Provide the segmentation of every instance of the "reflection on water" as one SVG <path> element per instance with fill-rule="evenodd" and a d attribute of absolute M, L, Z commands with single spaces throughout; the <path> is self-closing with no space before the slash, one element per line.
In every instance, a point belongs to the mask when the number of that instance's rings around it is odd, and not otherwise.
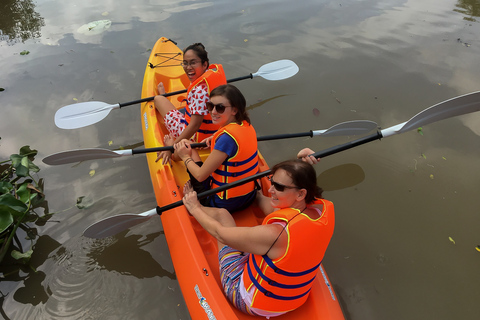
<path fill-rule="evenodd" d="M 138 235 L 133 235 L 125 236 L 129 231 L 125 231 L 115 236 L 116 241 L 105 246 L 92 247 L 92 251 L 86 254 L 93 261 L 95 261 L 96 268 L 100 270 L 116 271 L 121 274 L 134 276 L 139 279 L 146 278 L 152 278 L 156 276 L 165 276 L 173 280 L 176 279 L 175 274 L 164 269 L 158 262 L 154 260 L 152 256 L 149 252 L 138 249 L 150 243 L 161 234 L 163 235 L 163 231 L 147 235 L 145 237 Z M 133 252 L 135 253 L 135 260 L 127 255 Z M 138 262 L 139 260 L 143 262 L 140 265 Z"/>
<path fill-rule="evenodd" d="M 131 234 L 125 231 L 116 237 L 94 240 L 81 237 L 62 245 L 48 236 L 41 236 L 37 243 L 39 250 L 35 250 L 32 259 L 32 268 L 26 276 L 19 270 L 17 275 L 12 274 L 8 280 L 24 281 L 13 294 L 2 297 L 2 303 L 9 312 L 1 311 L 6 319 L 54 319 L 68 317 L 72 319 L 100 319 L 107 315 L 116 319 L 129 319 L 147 304 L 156 304 L 153 298 L 146 301 L 136 299 L 138 291 L 145 293 L 149 291 L 156 295 L 161 291 L 179 294 L 172 283 L 177 279 L 174 272 L 165 269 L 153 258 L 151 253 L 147 251 L 149 246 L 155 246 L 153 242 L 163 236 L 163 232 L 150 233 L 146 236 Z M 160 309 L 167 307 L 172 315 L 176 312 L 175 308 L 160 305 L 156 310 L 149 305 L 148 309 L 160 314 Z M 124 309 L 127 304 L 132 314 L 125 313 Z M 163 283 L 158 285 L 159 280 Z M 31 271 L 38 268 L 36 272 Z"/>
<path fill-rule="evenodd" d="M 38 38 L 41 36 L 40 31 L 41 27 L 45 26 L 44 19 L 35 10 L 35 4 L 30 0 L 2 0 L 2 9 L 0 23 L 0 41 L 7 41 L 8 44 L 12 45 L 19 41 L 25 42 L 28 39 Z"/>
<path fill-rule="evenodd" d="M 33 253 L 28 266 L 19 267 L 18 265 L 14 265 L 4 266 L 2 271 L 8 273 L 8 277 L 3 280 L 23 282 L 23 286 L 21 286 L 14 292 L 13 299 L 18 302 L 24 304 L 29 304 L 33 306 L 46 303 L 48 299 L 48 294 L 42 284 L 46 277 L 46 274 L 42 271 L 37 269 L 43 265 L 47 259 L 49 254 L 60 246 L 60 243 L 45 235 L 41 235 L 36 242 Z M 3 315 L 4 319 L 10 319 L 1 307 L 0 312 Z M 3 293 L 1 300 L 6 300 L 7 295 L 3 296 Z"/>
<path fill-rule="evenodd" d="M 247 107 L 247 110 L 250 111 L 260 107 L 265 104 L 270 102 L 276 99 L 286 96 L 287 95 L 280 95 L 273 97 L 265 99 L 265 100 L 258 101 L 257 103 L 252 104 Z"/>
<path fill-rule="evenodd" d="M 475 22 L 477 21 L 474 17 L 479 17 L 480 15 L 480 0 L 459 0 L 457 4 L 455 6 L 458 8 L 453 10 L 455 11 L 469 16 L 464 17 L 464 20 Z"/>
<path fill-rule="evenodd" d="M 318 184 L 324 191 L 328 191 L 339 190 L 354 186 L 362 182 L 365 178 L 365 173 L 359 165 L 350 163 L 351 164 L 345 164 L 334 167 L 322 172 L 317 178 Z"/>

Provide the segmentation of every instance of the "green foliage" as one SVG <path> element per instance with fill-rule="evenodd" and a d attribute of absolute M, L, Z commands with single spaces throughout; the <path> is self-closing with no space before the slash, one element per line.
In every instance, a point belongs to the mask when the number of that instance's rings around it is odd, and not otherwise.
<path fill-rule="evenodd" d="M 43 191 L 43 179 L 36 180 L 32 175 L 40 170 L 33 162 L 38 150 L 32 150 L 29 146 L 25 146 L 20 149 L 19 154 L 12 154 L 8 160 L 0 161 L 0 264 L 9 250 L 18 228 L 20 228 L 25 231 L 29 240 L 33 241 L 37 235 L 36 229 L 27 225 L 27 223 L 34 222 L 41 225 L 52 216 L 48 211 Z M 17 250 L 11 250 L 11 256 L 21 263 L 28 263 L 33 251 L 22 252 Z M 39 208 L 43 208 L 43 215 L 39 215 L 35 210 Z"/>

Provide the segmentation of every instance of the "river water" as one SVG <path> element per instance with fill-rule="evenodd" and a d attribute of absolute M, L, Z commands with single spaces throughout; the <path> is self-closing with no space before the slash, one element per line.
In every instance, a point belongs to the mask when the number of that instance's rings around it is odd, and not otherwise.
<path fill-rule="evenodd" d="M 53 121 L 55 112 L 62 106 L 85 101 L 124 102 L 139 99 L 145 66 L 153 44 L 162 35 L 177 41 L 181 48 L 198 41 L 205 44 L 212 62 L 223 63 L 228 79 L 255 72 L 262 64 L 281 59 L 292 59 L 301 71 L 291 79 L 273 82 L 258 78 L 236 83 L 248 99 L 252 121 L 259 135 L 324 129 L 343 121 L 361 119 L 376 121 L 382 129 L 404 122 L 430 105 L 480 89 L 480 2 L 476 0 L 405 1 L 401 0 L 291 1 L 184 1 L 158 0 L 140 1 L 6 0 L 0 15 L 0 95 L 0 159 L 4 159 L 26 144 L 39 151 L 36 162 L 40 165 L 50 212 L 57 212 L 49 222 L 35 227 L 39 233 L 30 268 L 3 267 L 0 273 L 1 315 L 6 319 L 190 319 L 171 262 L 160 219 L 153 219 L 109 239 L 93 240 L 80 236 L 86 227 L 103 218 L 122 213 L 141 213 L 156 206 L 144 156 L 83 162 L 79 164 L 50 167 L 39 161 L 49 154 L 72 149 L 100 147 L 114 150 L 142 145 L 139 105 L 112 111 L 107 118 L 94 125 L 74 130 L 57 129 Z M 474 113 L 433 124 L 325 158 L 316 167 L 326 197 L 336 204 L 336 231 L 323 263 L 338 295 L 348 320 L 387 319 L 477 319 L 480 312 L 480 253 L 474 248 L 480 244 L 480 113 Z M 315 138 L 262 142 L 259 148 L 270 164 L 293 157 L 304 146 L 318 151 L 354 138 Z M 94 21 L 103 21 L 86 27 L 81 26 Z"/>

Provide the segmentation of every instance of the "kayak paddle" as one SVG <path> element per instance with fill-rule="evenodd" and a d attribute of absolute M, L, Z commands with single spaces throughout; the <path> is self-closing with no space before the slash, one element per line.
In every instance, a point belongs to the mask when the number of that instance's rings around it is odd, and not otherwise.
<path fill-rule="evenodd" d="M 394 135 L 403 133 L 428 124 L 453 117 L 478 111 L 480 111 L 480 91 L 463 95 L 439 103 L 424 110 L 405 122 L 382 130 L 379 130 L 374 134 L 337 146 L 312 154 L 317 158 L 321 158 L 376 140 Z M 159 207 L 140 214 L 125 214 L 109 217 L 99 221 L 86 228 L 83 235 L 92 238 L 102 238 L 114 235 L 128 228 L 146 221 L 157 214 L 161 215 L 163 212 L 183 205 L 183 201 L 181 200 L 163 207 Z M 229 184 L 198 194 L 199 199 L 207 197 L 214 194 L 261 178 L 270 174 L 271 170 L 267 170 Z"/>
<path fill-rule="evenodd" d="M 98 101 L 94 101 L 71 104 L 60 108 L 55 114 L 55 123 L 57 127 L 64 129 L 74 129 L 84 127 L 98 122 L 104 119 L 113 109 L 118 109 L 127 106 L 154 100 L 155 96 L 150 97 L 128 102 L 115 104 L 109 104 Z M 249 75 L 228 80 L 226 82 L 232 82 L 259 77 L 272 81 L 277 80 L 282 80 L 294 76 L 299 70 L 298 66 L 291 60 L 280 60 L 268 63 L 260 67 L 257 72 Z M 163 94 L 166 97 L 187 92 L 187 89 Z"/>
<path fill-rule="evenodd" d="M 173 151 L 173 146 L 160 147 L 143 149 L 137 149 L 117 150 L 113 151 L 106 149 L 98 148 L 80 149 L 61 152 L 50 155 L 41 160 L 46 164 L 51 165 L 59 165 L 72 163 L 89 160 L 110 158 L 114 158 L 152 152 Z M 319 136 L 343 136 L 363 134 L 369 132 L 378 127 L 375 122 L 362 120 L 356 121 L 349 121 L 337 124 L 325 130 L 319 130 L 300 133 L 272 135 L 268 136 L 258 137 L 256 141 L 261 141 L 283 139 L 310 136 L 308 137 Z M 206 143 L 196 143 L 191 145 L 192 148 L 197 148 L 206 147 Z"/>

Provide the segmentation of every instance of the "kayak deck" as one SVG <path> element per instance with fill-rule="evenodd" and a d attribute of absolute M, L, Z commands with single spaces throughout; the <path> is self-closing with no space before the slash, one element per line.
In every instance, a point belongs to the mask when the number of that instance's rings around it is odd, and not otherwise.
<path fill-rule="evenodd" d="M 183 205 L 164 212 L 161 216 L 164 232 L 180 287 L 192 319 L 249 319 L 256 318 L 239 312 L 225 297 L 221 288 L 218 261 L 218 251 L 216 239 L 206 232 L 187 211 Z M 162 37 L 157 42 L 152 51 L 146 68 L 142 91 L 142 99 L 157 94 L 156 87 L 159 82 L 163 82 L 166 92 L 184 90 L 190 83 L 181 65 L 183 53 L 172 41 Z M 308 299 L 303 306 L 275 319 L 344 319 L 343 313 L 325 272 L 322 267 L 315 281 Z M 183 186 L 189 178 L 184 165 L 181 161 L 165 165 L 155 161 L 157 153 L 147 153 L 147 159 L 152 183 L 156 197 L 157 205 L 161 207 L 181 200 L 183 196 Z M 142 129 L 146 148 L 150 148 L 163 146 L 163 137 L 168 133 L 159 114 L 155 109 L 153 101 L 141 105 Z M 232 214 L 238 226 L 252 226 L 261 224 L 265 216 L 259 208 L 253 205 L 248 208 Z M 186 97 L 186 93 L 169 97 L 176 108 L 182 108 L 182 102 Z M 265 160 L 259 151 L 259 171 L 265 171 L 269 169 Z M 265 176 L 261 181 L 262 191 L 267 195 L 270 182 Z M 202 161 L 208 156 L 208 150 L 200 150 Z"/>

